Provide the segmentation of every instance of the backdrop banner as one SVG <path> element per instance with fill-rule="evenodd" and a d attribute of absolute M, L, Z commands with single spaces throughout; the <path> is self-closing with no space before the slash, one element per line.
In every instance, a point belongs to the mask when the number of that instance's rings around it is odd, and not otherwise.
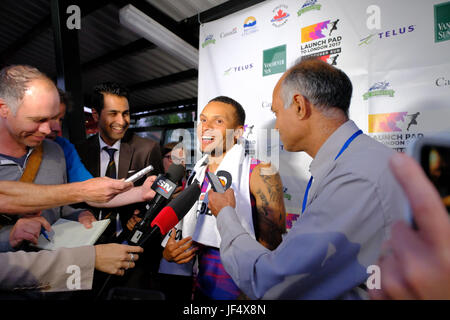
<path fill-rule="evenodd" d="M 221 95 L 229 96 L 241 103 L 246 111 L 246 134 L 258 157 L 263 158 L 267 151 L 280 150 L 279 167 L 284 189 L 288 229 L 298 217 L 304 192 L 309 176 L 308 170 L 311 159 L 306 153 L 287 153 L 276 136 L 261 129 L 274 128 L 274 116 L 271 111 L 272 91 L 281 75 L 301 57 L 315 56 L 343 70 L 353 82 L 353 93 L 350 110 L 350 116 L 364 132 L 395 150 L 403 152 L 412 139 L 442 131 L 450 131 L 450 1 L 434 0 L 398 0 L 394 1 L 376 0 L 287 0 L 281 1 L 269 0 L 213 22 L 202 24 L 200 28 L 200 53 L 198 99 L 199 113 L 211 98 Z"/>

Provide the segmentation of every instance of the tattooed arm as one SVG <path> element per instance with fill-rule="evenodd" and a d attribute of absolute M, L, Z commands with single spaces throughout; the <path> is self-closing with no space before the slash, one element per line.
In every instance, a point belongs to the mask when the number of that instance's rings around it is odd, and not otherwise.
<path fill-rule="evenodd" d="M 285 213 L 285 209 L 283 197 L 283 189 L 281 179 L 278 173 L 273 171 L 270 164 L 259 163 L 255 168 L 251 176 L 250 183 L 250 190 L 256 201 L 257 213 L 253 218 L 255 230 L 258 242 L 271 250 L 275 249 L 280 243 L 282 239 L 281 235 L 286 232 Z"/>

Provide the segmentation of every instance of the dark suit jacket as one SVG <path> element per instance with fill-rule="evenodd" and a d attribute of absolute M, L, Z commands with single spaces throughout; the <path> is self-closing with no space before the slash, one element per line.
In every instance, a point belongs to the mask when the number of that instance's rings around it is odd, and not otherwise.
<path fill-rule="evenodd" d="M 129 131 L 127 132 L 121 141 L 119 158 L 118 179 L 126 178 L 149 165 L 153 165 L 154 169 L 147 176 L 164 173 L 160 148 L 158 144 L 152 140 L 143 138 Z M 88 139 L 83 143 L 76 146 L 77 150 L 82 161 L 88 171 L 95 177 L 100 176 L 100 149 L 98 133 Z M 160 242 L 156 241 L 151 244 L 151 250 L 147 250 L 149 254 L 143 260 L 147 260 L 146 265 L 151 265 L 150 269 L 155 272 L 158 270 L 159 263 L 162 251 Z M 124 233 L 127 232 L 126 223 L 133 214 L 134 210 L 138 209 L 145 213 L 145 203 L 134 205 L 130 205 L 110 210 L 110 211 L 119 212 Z M 134 183 L 135 186 L 142 185 L 146 177 L 144 177 Z"/>
<path fill-rule="evenodd" d="M 155 168 L 147 176 L 163 173 L 162 159 L 159 145 L 154 141 L 140 137 L 137 135 L 128 131 L 121 141 L 118 172 L 118 179 L 126 178 L 151 164 Z M 100 146 L 98 138 L 98 133 L 88 139 L 83 143 L 76 146 L 77 150 L 82 161 L 88 171 L 95 177 L 100 177 Z M 128 219 L 132 216 L 135 209 L 145 210 L 145 203 L 134 205 L 130 205 L 115 209 L 107 210 L 110 211 L 119 212 L 124 231 Z M 142 177 L 133 184 L 136 186 L 142 185 L 146 177 Z M 99 210 L 92 209 L 97 215 Z"/>
<path fill-rule="evenodd" d="M 155 169 L 148 175 L 157 175 L 164 172 L 162 162 L 162 158 L 159 145 L 154 141 L 140 137 L 137 135 L 128 131 L 121 141 L 119 159 L 118 178 L 120 179 L 129 177 L 140 170 L 151 164 Z M 83 143 L 76 146 L 77 150 L 84 165 L 94 177 L 100 177 L 100 146 L 97 134 L 89 138 Z M 134 183 L 135 186 L 141 185 L 146 178 L 142 178 Z"/>

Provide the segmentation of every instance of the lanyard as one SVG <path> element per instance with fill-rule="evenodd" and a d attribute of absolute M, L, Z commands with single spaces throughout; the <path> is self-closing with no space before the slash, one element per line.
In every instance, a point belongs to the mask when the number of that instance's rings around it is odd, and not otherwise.
<path fill-rule="evenodd" d="M 363 133 L 362 130 L 359 130 L 353 134 L 344 144 L 337 155 L 334 160 L 337 160 L 341 154 L 345 151 L 353 140 L 358 136 Z M 311 176 L 308 183 L 304 196 L 302 206 L 302 215 L 304 211 L 305 211 L 306 207 L 309 190 L 312 184 L 313 178 L 313 176 Z"/>

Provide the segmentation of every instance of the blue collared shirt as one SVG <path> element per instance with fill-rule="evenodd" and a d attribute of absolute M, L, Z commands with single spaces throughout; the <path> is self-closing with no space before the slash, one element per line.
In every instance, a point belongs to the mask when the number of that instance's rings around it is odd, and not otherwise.
<path fill-rule="evenodd" d="M 358 130 L 354 122 L 349 120 L 336 130 L 321 147 L 310 166 L 310 172 L 315 178 L 310 190 L 304 214 L 298 219 L 276 250 L 270 251 L 254 240 L 242 227 L 239 223 L 234 209 L 230 207 L 223 208 L 217 218 L 218 229 L 222 238 L 220 250 L 222 263 L 237 285 L 252 299 L 349 299 L 363 297 L 363 291 L 358 287 L 365 282 L 368 276 L 367 267 L 377 262 L 382 243 L 388 238 L 389 228 L 393 221 L 402 218 L 406 204 L 406 200 L 401 189 L 389 169 L 388 162 L 394 151 L 365 135 L 358 136 L 338 159 L 334 160 L 340 149 L 347 139 Z"/>

